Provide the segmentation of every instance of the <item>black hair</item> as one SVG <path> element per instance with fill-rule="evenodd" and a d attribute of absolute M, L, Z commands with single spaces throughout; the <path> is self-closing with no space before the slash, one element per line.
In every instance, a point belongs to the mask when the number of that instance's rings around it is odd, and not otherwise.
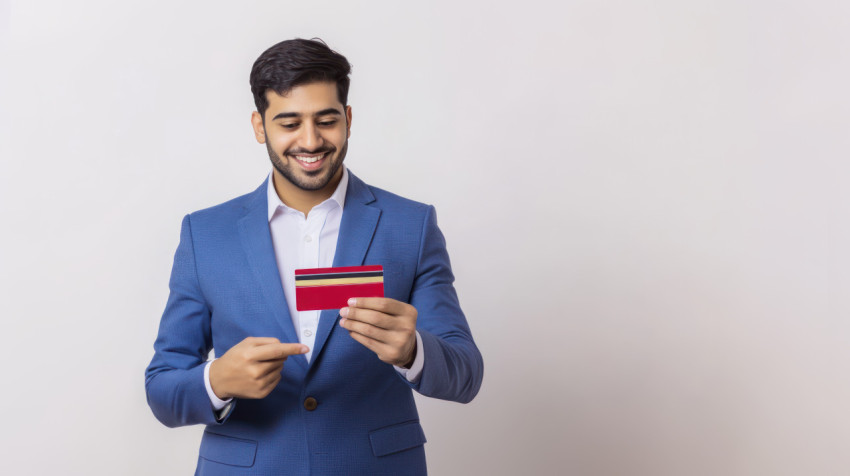
<path fill-rule="evenodd" d="M 345 107 L 347 100 L 350 78 L 351 65 L 344 56 L 330 49 L 322 40 L 317 38 L 309 40 L 299 38 L 283 41 L 269 48 L 258 57 L 251 70 L 250 83 L 257 111 L 263 116 L 269 105 L 266 95 L 267 90 L 272 90 L 281 95 L 285 95 L 295 87 L 305 84 L 320 81 L 335 82 L 337 89 L 338 99 Z"/>

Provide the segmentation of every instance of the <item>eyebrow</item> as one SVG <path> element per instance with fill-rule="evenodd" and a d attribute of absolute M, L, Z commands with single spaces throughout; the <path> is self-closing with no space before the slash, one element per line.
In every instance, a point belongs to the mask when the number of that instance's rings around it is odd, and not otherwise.
<path fill-rule="evenodd" d="M 337 109 L 333 108 L 327 108 L 317 112 L 313 114 L 313 117 L 316 117 L 328 115 L 342 115 L 341 111 Z M 302 117 L 302 113 L 292 112 L 282 112 L 275 115 L 272 119 L 272 121 L 279 119 L 288 118 L 297 118 Z"/>

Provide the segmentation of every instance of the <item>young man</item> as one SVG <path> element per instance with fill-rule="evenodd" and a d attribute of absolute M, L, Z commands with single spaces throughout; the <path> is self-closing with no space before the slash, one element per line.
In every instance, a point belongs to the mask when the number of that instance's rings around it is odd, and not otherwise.
<path fill-rule="evenodd" d="M 257 141 L 266 145 L 274 170 L 256 191 L 184 218 L 170 282 L 170 293 L 146 376 L 147 400 L 156 417 L 168 427 L 205 423 L 196 475 L 282 474 L 426 474 L 424 439 L 412 393 L 466 403 L 475 397 L 482 381 L 483 363 L 457 299 L 449 259 L 433 208 L 367 185 L 344 167 L 353 110 L 347 104 L 349 61 L 319 41 L 297 39 L 282 42 L 265 51 L 255 62 L 249 79 L 257 108 L 251 119 Z M 339 310 L 297 311 L 294 269 L 383 265 L 385 297 L 354 298 Z M 211 348 L 218 359 L 206 361 Z"/>

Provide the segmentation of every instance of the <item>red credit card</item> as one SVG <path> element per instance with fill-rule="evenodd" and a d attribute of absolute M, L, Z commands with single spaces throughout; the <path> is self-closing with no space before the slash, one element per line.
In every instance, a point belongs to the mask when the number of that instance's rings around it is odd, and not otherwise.
<path fill-rule="evenodd" d="M 348 299 L 354 297 L 384 297 L 383 276 L 383 267 L 379 265 L 365 266 L 328 268 L 295 269 L 296 301 L 296 310 L 302 311 L 346 308 Z"/>

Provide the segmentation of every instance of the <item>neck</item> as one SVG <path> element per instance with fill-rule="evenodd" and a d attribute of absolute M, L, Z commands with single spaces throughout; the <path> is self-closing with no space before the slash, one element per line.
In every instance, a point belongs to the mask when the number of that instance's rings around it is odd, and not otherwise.
<path fill-rule="evenodd" d="M 312 208 L 331 197 L 339 184 L 343 174 L 343 170 L 341 166 L 338 171 L 327 185 L 321 189 L 317 190 L 305 190 L 298 187 L 293 184 L 276 170 L 273 171 L 273 182 L 276 193 L 282 202 L 287 206 L 301 212 L 307 217 Z"/>

